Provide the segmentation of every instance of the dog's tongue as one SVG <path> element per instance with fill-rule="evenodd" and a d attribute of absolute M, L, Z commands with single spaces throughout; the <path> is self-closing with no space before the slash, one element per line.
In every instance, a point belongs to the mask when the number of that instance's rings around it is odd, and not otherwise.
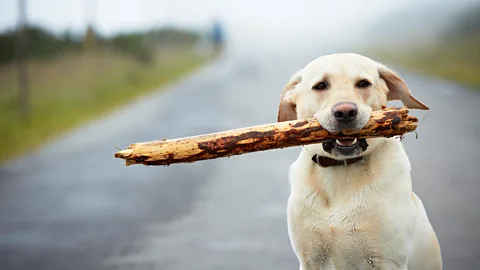
<path fill-rule="evenodd" d="M 341 146 L 350 146 L 354 145 L 357 141 L 356 139 L 339 139 L 341 140 L 336 140 L 336 143 Z"/>

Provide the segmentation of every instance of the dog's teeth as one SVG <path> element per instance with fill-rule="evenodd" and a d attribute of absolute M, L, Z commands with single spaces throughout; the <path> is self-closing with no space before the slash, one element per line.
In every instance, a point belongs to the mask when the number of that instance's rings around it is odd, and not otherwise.
<path fill-rule="evenodd" d="M 337 139 L 336 142 L 338 145 L 345 146 L 351 146 L 357 143 L 357 139 L 352 140 L 354 141 L 348 142 L 341 142 L 341 141 Z"/>

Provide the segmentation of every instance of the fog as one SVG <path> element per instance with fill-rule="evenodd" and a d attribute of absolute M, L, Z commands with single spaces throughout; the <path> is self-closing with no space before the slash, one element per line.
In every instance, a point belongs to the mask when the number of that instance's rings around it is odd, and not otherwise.
<path fill-rule="evenodd" d="M 146 0 L 136 1 L 118 0 L 73 0 L 67 1 L 55 0 L 27 1 L 27 16 L 30 23 L 38 24 L 57 32 L 69 30 L 82 34 L 90 21 L 100 34 L 109 35 L 119 32 L 145 29 L 168 25 L 182 26 L 206 31 L 213 19 L 221 19 L 227 28 L 231 44 L 238 48 L 253 47 L 257 49 L 274 47 L 278 49 L 309 45 L 321 46 L 326 43 L 330 47 L 335 44 L 362 44 L 366 42 L 379 42 L 386 38 L 401 41 L 407 37 L 432 36 L 452 17 L 477 2 L 473 0 L 455 1 L 415 1 L 411 0 L 397 1 L 383 1 L 379 0 L 359 1 L 350 0 L 338 1 L 274 1 L 234 0 L 230 1 L 214 0 L 199 1 L 195 0 L 162 1 Z M 15 27 L 17 17 L 16 0 L 2 1 L 0 12 L 0 29 Z"/>
<path fill-rule="evenodd" d="M 338 1 L 314 0 L 283 1 L 265 0 L 26 0 L 28 27 L 16 32 L 4 32 L 0 37 L 0 163 L 0 203 L 0 269 L 73 270 L 96 269 L 269 269 L 284 270 L 299 269 L 288 235 L 286 213 L 289 192 L 288 167 L 298 156 L 298 147 L 166 167 L 124 166 L 123 160 L 115 159 L 113 153 L 136 142 L 179 138 L 276 122 L 281 94 L 290 76 L 315 58 L 327 53 L 352 51 L 366 55 L 393 68 L 405 82 L 413 95 L 429 107 L 430 111 L 410 110 L 419 120 L 418 134 L 406 134 L 402 141 L 410 161 L 413 190 L 421 198 L 440 241 L 445 269 L 477 270 L 480 264 L 479 205 L 480 126 L 465 115 L 480 115 L 480 94 L 473 89 L 480 88 L 480 56 L 479 21 L 457 20 L 480 0 L 399 0 Z M 0 32 L 17 27 L 17 5 L 21 0 L 0 0 Z M 211 33 L 213 20 L 223 21 L 226 45 L 222 34 L 199 36 L 183 29 L 160 29 L 148 33 L 142 31 L 169 26 L 192 29 L 204 34 Z M 334 223 L 340 233 L 353 228 Z M 480 9 L 472 10 L 471 17 L 480 15 Z M 393 175 L 402 169 L 387 167 Z M 456 22 L 461 27 L 446 31 Z"/>

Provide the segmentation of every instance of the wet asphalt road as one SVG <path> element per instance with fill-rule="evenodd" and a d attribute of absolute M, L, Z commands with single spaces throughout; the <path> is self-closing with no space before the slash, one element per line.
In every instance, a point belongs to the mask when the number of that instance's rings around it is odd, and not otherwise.
<path fill-rule="evenodd" d="M 65 135 L 31 155 L 0 167 L 0 269 L 76 270 L 91 269 L 299 269 L 287 236 L 285 210 L 288 193 L 287 169 L 298 153 L 298 148 L 270 151 L 211 161 L 165 167 L 124 166 L 122 161 L 113 158 L 114 146 L 125 147 L 134 142 L 165 138 L 174 138 L 272 122 L 276 119 L 277 102 L 283 86 L 293 72 L 326 50 L 303 55 L 243 54 L 227 57 L 209 65 L 187 79 L 172 85 L 166 90 L 136 101 L 122 109 Z M 410 86 L 415 96 L 431 107 L 430 112 L 414 112 L 422 121 L 418 129 L 419 139 L 411 133 L 403 140 L 413 167 L 414 189 L 422 199 L 440 240 L 446 269 L 479 269 L 480 261 L 480 179 L 480 124 L 477 118 L 480 114 L 480 93 L 448 82 L 423 77 L 399 70 Z"/>

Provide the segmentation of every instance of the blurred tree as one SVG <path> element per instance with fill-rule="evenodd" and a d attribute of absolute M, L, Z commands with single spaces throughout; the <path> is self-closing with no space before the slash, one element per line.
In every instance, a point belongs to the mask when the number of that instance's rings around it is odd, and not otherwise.
<path fill-rule="evenodd" d="M 137 58 L 140 61 L 146 63 L 150 63 L 152 59 L 152 50 L 149 50 L 144 41 L 144 35 L 139 33 L 132 33 L 128 34 L 122 34 L 118 35 L 111 39 L 110 44 L 116 49 L 128 54 L 130 54 Z"/>
<path fill-rule="evenodd" d="M 93 28 L 88 31 L 83 37 L 77 38 L 69 31 L 56 35 L 44 29 L 37 26 L 31 26 L 25 25 L 24 30 L 24 34 L 29 37 L 25 47 L 28 52 L 29 57 L 40 58 L 48 58 L 56 56 L 60 53 L 79 49 L 83 46 L 87 46 L 86 43 L 91 42 L 89 46 L 108 47 L 115 49 L 134 56 L 143 61 L 148 61 L 150 55 L 155 49 L 160 48 L 166 49 L 170 48 L 189 47 L 199 40 L 201 36 L 197 32 L 171 28 L 157 29 L 146 32 L 120 33 L 110 38 L 105 39 L 95 33 Z M 16 43 L 19 32 L 10 30 L 0 34 L 0 65 L 5 64 L 14 60 L 16 53 Z M 87 41 L 90 37 L 94 41 Z"/>
<path fill-rule="evenodd" d="M 13 60 L 15 56 L 16 44 L 15 44 L 17 36 L 17 31 L 7 31 L 7 32 L 0 35 L 0 64 L 6 63 L 11 61 Z"/>
<path fill-rule="evenodd" d="M 24 47 L 27 52 L 29 57 L 42 58 L 54 56 L 60 52 L 75 49 L 79 46 L 71 34 L 64 34 L 58 37 L 51 33 L 39 27 L 25 25 L 23 28 L 23 35 L 28 37 L 28 42 L 25 42 Z M 18 40 L 20 33 L 20 29 L 14 31 L 10 31 L 0 34 L 0 65 L 13 61 L 18 52 L 17 53 Z"/>
<path fill-rule="evenodd" d="M 69 44 L 73 43 L 74 40 L 72 34 L 70 30 L 67 30 L 61 35 L 60 39 L 64 41 L 65 43 Z"/>
<path fill-rule="evenodd" d="M 166 28 L 164 29 L 151 30 L 145 33 L 140 32 L 119 34 L 107 41 L 110 46 L 125 53 L 131 54 L 144 63 L 150 63 L 153 59 L 153 55 L 157 48 L 166 49 L 178 48 L 183 46 L 188 47 L 193 45 L 200 37 L 197 33 L 193 32 L 171 28 Z"/>

